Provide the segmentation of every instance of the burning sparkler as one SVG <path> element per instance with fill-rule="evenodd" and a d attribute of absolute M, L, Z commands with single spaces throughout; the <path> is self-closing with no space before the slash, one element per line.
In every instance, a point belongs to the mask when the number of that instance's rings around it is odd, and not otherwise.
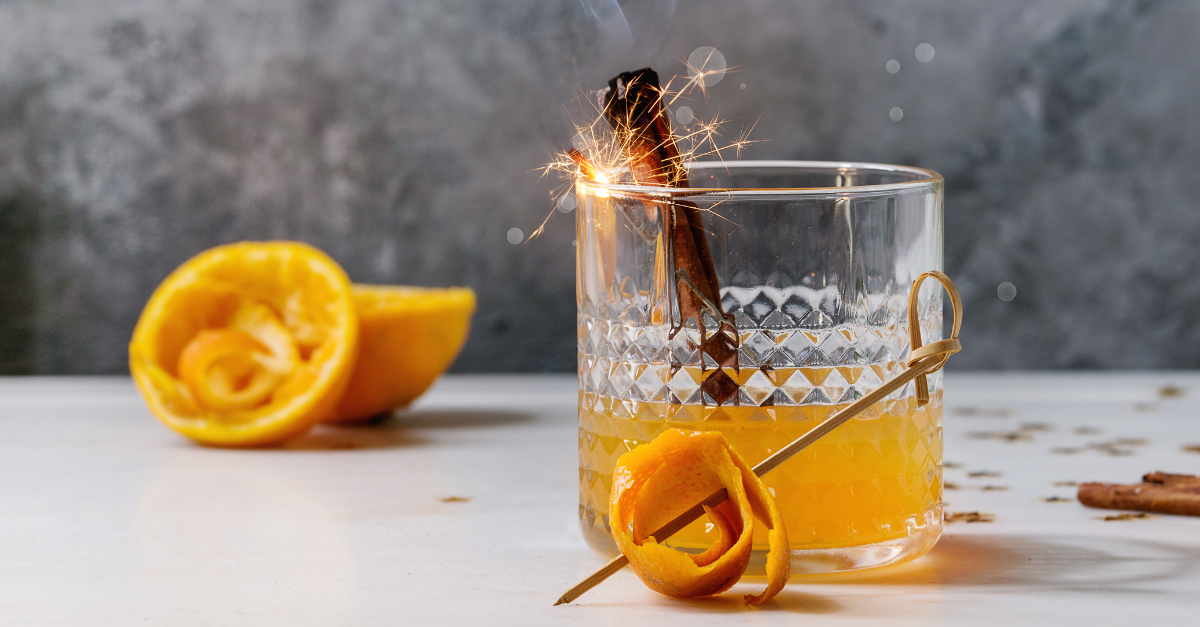
<path fill-rule="evenodd" d="M 557 174 L 573 186 L 578 177 L 600 183 L 631 183 L 631 169 L 634 164 L 629 151 L 628 136 L 623 140 L 605 117 L 605 97 L 609 89 L 585 94 L 577 100 L 571 118 L 575 133 L 571 141 L 571 147 L 558 152 L 543 169 L 542 175 Z M 689 123 L 675 126 L 670 137 L 679 155 L 679 163 L 715 158 L 723 161 L 731 151 L 737 157 L 747 146 L 762 140 L 750 140 L 754 125 L 732 134 L 728 131 L 729 120 L 718 115 L 706 120 L 696 117 Z M 661 100 L 663 121 L 670 127 L 669 112 L 680 102 L 691 102 L 698 91 L 701 97 L 707 97 L 707 88 L 715 84 L 714 77 L 723 75 L 732 69 L 722 63 L 714 65 L 708 60 L 717 51 L 713 48 L 710 54 L 688 63 L 689 75 L 677 88 L 673 85 L 682 79 L 674 77 L 660 88 L 656 87 L 657 97 Z M 530 237 L 540 235 L 546 225 L 544 221 Z M 671 181 L 657 183 L 673 186 Z"/>
<path fill-rule="evenodd" d="M 544 172 L 558 171 L 576 183 L 626 183 L 677 190 L 690 187 L 685 162 L 708 157 L 723 160 L 725 152 L 738 152 L 751 142 L 748 129 L 727 142 L 721 118 L 694 124 L 690 130 L 676 136 L 668 112 L 685 94 L 715 83 L 728 71 L 722 58 L 719 63 L 711 61 L 718 52 L 713 49 L 689 61 L 689 78 L 680 90 L 660 86 L 657 73 L 649 68 L 620 74 L 590 99 L 596 115 L 576 128 L 571 148 L 558 155 Z M 720 288 L 708 242 L 701 210 L 693 203 L 673 196 L 617 200 L 615 204 L 633 230 L 652 247 L 666 254 L 665 281 L 674 285 L 671 337 L 691 322 L 700 332 L 700 349 L 715 362 L 716 371 L 701 384 L 705 393 L 720 403 L 736 395 L 739 385 L 722 368 L 738 372 L 739 334 L 731 316 L 722 310 Z M 533 234 L 543 231 L 546 221 Z M 705 332 L 708 325 L 716 332 Z"/>

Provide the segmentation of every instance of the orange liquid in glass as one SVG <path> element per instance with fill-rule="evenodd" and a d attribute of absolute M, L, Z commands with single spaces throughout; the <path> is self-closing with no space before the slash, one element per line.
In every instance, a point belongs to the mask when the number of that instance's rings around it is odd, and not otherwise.
<path fill-rule="evenodd" d="M 922 530 L 932 531 L 929 547 L 940 531 L 942 508 L 942 411 L 940 389 L 925 407 L 917 408 L 915 397 L 881 401 L 762 477 L 778 503 L 793 551 L 854 547 L 910 538 Z M 621 454 L 671 428 L 721 432 L 752 466 L 816 426 L 846 405 L 813 405 L 762 407 L 717 407 L 626 401 L 581 392 L 579 405 L 580 513 L 586 539 L 595 550 L 615 555 L 608 527 L 608 502 L 613 470 Z M 716 536 L 708 519 L 703 517 L 666 541 L 673 547 L 697 549 L 711 545 Z M 756 550 L 766 550 L 766 531 L 758 524 L 754 540 Z M 918 547 L 909 557 L 923 553 L 928 547 Z"/>

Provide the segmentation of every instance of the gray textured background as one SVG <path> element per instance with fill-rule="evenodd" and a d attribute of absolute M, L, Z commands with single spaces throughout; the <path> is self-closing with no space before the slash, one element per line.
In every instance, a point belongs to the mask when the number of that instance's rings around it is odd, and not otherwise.
<path fill-rule="evenodd" d="M 573 218 L 556 215 L 545 237 L 514 246 L 505 239 L 511 226 L 531 232 L 551 208 L 552 185 L 532 172 L 571 137 L 563 107 L 581 81 L 591 89 L 629 62 L 595 37 L 575 0 L 219 1 L 214 0 L 0 1 L 0 373 L 124 372 L 126 341 L 146 296 L 175 265 L 209 246 L 240 239 L 291 238 L 309 241 L 332 253 L 357 281 L 470 285 L 480 294 L 480 309 L 459 371 L 569 370 L 574 368 Z M 1069 0 L 1015 1 L 682 0 L 652 64 L 665 75 L 684 72 L 682 61 L 696 46 L 715 45 L 738 70 L 717 85 L 696 113 L 758 123 L 749 157 L 865 160 L 916 164 L 947 176 L 947 269 L 963 290 L 968 314 L 957 368 L 1200 368 L 1200 31 L 1200 2 Z M 1017 299 L 1002 303 L 995 290 L 1003 280 L 1018 286 Z M 919 64 L 913 50 L 922 41 L 935 46 L 935 59 Z M 895 76 L 883 69 L 890 58 L 902 64 Z M 888 118 L 894 105 L 905 111 L 899 123 Z"/>

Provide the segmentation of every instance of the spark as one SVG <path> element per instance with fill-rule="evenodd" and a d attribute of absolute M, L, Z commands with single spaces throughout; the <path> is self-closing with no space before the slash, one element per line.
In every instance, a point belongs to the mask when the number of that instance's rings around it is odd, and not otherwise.
<path fill-rule="evenodd" d="M 571 147 L 558 151 L 541 170 L 541 178 L 554 174 L 565 182 L 551 193 L 554 199 L 574 186 L 594 184 L 631 183 L 629 172 L 635 165 L 628 156 L 631 151 L 622 143 L 605 118 L 603 92 L 587 92 L 581 88 L 567 110 L 574 132 Z M 764 140 L 750 139 L 759 120 L 735 133 L 729 132 L 730 120 L 717 114 L 708 119 L 697 117 L 692 124 L 676 127 L 668 141 L 674 140 L 681 162 L 708 160 L 726 161 L 729 156 L 738 157 L 750 146 Z M 706 77 L 717 73 L 736 70 L 732 68 L 704 71 L 700 68 L 691 68 L 692 73 L 677 90 L 673 86 L 680 77 L 672 77 L 661 89 L 662 108 L 659 115 L 663 115 L 679 101 L 694 101 L 697 91 L 702 100 L 707 100 Z M 538 228 L 531 233 L 527 241 L 539 237 L 556 211 L 552 208 Z M 602 189 L 590 189 L 591 195 L 605 195 Z M 629 125 L 633 121 L 625 119 L 624 124 Z M 671 187 L 678 181 L 669 181 Z"/>

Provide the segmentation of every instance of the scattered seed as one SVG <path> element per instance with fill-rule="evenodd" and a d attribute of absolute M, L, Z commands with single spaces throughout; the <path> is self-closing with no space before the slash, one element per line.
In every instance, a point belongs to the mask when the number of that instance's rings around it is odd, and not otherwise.
<path fill-rule="evenodd" d="M 1025 432 L 1052 431 L 1052 426 L 1045 423 L 1022 423 L 1018 431 Z"/>
<path fill-rule="evenodd" d="M 1200 444 L 1191 444 L 1189 445 L 1184 445 L 1181 449 L 1185 452 L 1196 453 L 1200 453 Z"/>
<path fill-rule="evenodd" d="M 1057 496 L 1052 496 L 1048 497 L 1040 497 L 1040 500 L 1044 502 L 1071 502 L 1075 500 L 1075 499 Z"/>
<path fill-rule="evenodd" d="M 1078 435 L 1092 435 L 1099 434 L 1102 430 L 1096 427 L 1086 426 L 1081 426 L 1074 429 L 1074 433 Z"/>
<path fill-rule="evenodd" d="M 952 462 L 943 462 L 943 467 L 947 469 L 958 469 L 964 466 L 962 463 Z"/>
<path fill-rule="evenodd" d="M 440 499 L 443 503 L 459 502 L 468 502 L 472 499 L 470 497 L 451 496 Z"/>
<path fill-rule="evenodd" d="M 1074 454 L 1089 450 L 1100 452 L 1112 456 L 1132 456 L 1134 452 L 1130 447 L 1148 445 L 1148 440 L 1141 438 L 1117 438 L 1110 441 L 1090 443 L 1082 447 L 1057 447 L 1050 449 L 1053 454 Z"/>
<path fill-rule="evenodd" d="M 968 437 L 975 439 L 994 439 L 1009 442 L 1032 441 L 1031 436 L 1025 432 L 1018 431 L 1014 432 L 972 432 L 968 433 Z"/>
<path fill-rule="evenodd" d="M 1111 515 L 1096 519 L 1107 521 L 1124 521 L 1136 519 L 1140 519 L 1155 518 L 1155 516 L 1142 512 L 1137 513 L 1124 513 L 1116 515 Z"/>
<path fill-rule="evenodd" d="M 1134 451 L 1127 447 L 1136 446 L 1142 446 L 1148 443 L 1147 440 L 1139 438 L 1119 438 L 1108 441 L 1096 443 L 1091 443 L 1086 446 L 1087 449 L 1097 451 L 1112 456 L 1130 456 L 1134 454 Z"/>
<path fill-rule="evenodd" d="M 953 413 L 958 416 L 969 417 L 1000 418 L 1008 417 L 1012 412 L 1006 408 L 981 408 L 967 406 L 969 407 L 958 407 L 953 410 Z"/>
<path fill-rule="evenodd" d="M 1162 387 L 1158 390 L 1158 396 L 1161 398 L 1175 398 L 1182 397 L 1186 391 L 1183 388 L 1178 386 L 1169 384 Z"/>
<path fill-rule="evenodd" d="M 989 523 L 994 522 L 994 514 L 990 513 L 983 513 L 976 511 L 970 512 L 957 512 L 953 513 L 947 512 L 944 516 L 945 523 L 962 522 L 973 523 L 980 522 Z"/>
<path fill-rule="evenodd" d="M 1079 485 L 1079 483 L 1075 481 L 1057 481 L 1052 484 L 1053 486 L 1058 487 L 1074 487 Z"/>
<path fill-rule="evenodd" d="M 952 482 L 944 482 L 943 486 L 945 490 L 970 490 L 991 491 L 1005 491 L 1009 490 L 1009 486 L 991 485 L 976 486 L 962 485 Z"/>
<path fill-rule="evenodd" d="M 1000 477 L 1003 473 L 995 471 L 974 471 L 966 473 L 968 477 L 976 478 L 987 477 Z"/>

